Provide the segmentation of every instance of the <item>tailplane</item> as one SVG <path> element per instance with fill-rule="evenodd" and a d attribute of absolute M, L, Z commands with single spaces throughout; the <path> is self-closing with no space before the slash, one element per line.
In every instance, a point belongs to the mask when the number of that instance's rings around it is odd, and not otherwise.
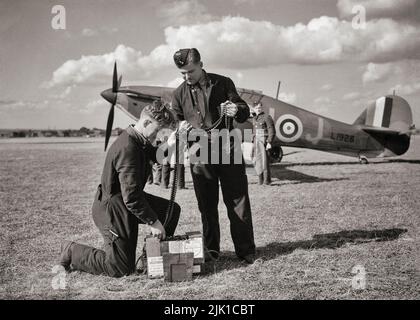
<path fill-rule="evenodd" d="M 414 126 L 412 122 L 412 112 L 410 106 L 406 100 L 401 97 L 394 95 L 388 95 L 379 98 L 368 106 L 356 120 L 353 124 L 361 126 L 361 129 L 368 133 L 374 138 L 384 144 L 385 152 L 384 156 L 400 155 L 404 153 L 408 150 L 410 142 L 410 136 L 412 133 Z"/>

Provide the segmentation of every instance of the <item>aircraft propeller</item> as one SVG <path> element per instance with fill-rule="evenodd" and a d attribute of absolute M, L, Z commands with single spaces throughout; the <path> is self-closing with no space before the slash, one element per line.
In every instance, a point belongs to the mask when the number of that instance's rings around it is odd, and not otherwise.
<path fill-rule="evenodd" d="M 118 91 L 121 84 L 122 79 L 121 75 L 118 79 L 117 70 L 117 65 L 115 61 L 114 65 L 112 85 L 112 89 L 110 90 L 106 90 L 101 93 L 102 97 L 111 103 L 111 107 L 108 115 L 107 124 L 105 135 L 105 146 L 104 150 L 105 152 L 111 135 L 114 117 L 114 113 L 115 105 L 117 101 Z"/>

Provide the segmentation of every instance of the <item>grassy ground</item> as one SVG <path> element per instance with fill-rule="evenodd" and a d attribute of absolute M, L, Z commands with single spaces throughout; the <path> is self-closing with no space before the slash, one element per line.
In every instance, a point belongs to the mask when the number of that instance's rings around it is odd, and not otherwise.
<path fill-rule="evenodd" d="M 419 207 L 420 202 L 420 138 L 413 139 L 410 151 L 402 157 L 392 161 L 376 160 L 367 165 L 360 165 L 355 159 L 308 150 L 285 148 L 284 163 L 273 166 L 273 187 L 258 186 L 252 168 L 248 168 L 250 197 L 253 213 L 255 238 L 258 249 L 258 261 L 253 265 L 246 265 L 238 261 L 234 255 L 225 207 L 220 204 L 221 240 L 222 254 L 214 269 L 190 282 L 168 283 L 158 280 L 148 280 L 143 276 L 134 275 L 117 279 L 74 272 L 65 276 L 66 289 L 52 289 L 60 275 L 52 271 L 58 256 L 61 240 L 66 239 L 101 247 L 102 241 L 90 217 L 90 209 L 96 187 L 99 182 L 104 157 L 102 140 L 64 140 L 71 143 L 47 143 L 43 140 L 20 140 L 20 144 L 0 142 L 0 242 L 0 299 L 243 299 L 420 299 Z M 183 210 L 177 234 L 202 228 L 190 178 L 187 174 L 187 190 L 179 191 L 177 198 Z M 354 287 L 355 267 L 365 269 L 365 290 Z M 169 190 L 163 190 L 156 186 L 147 186 L 147 191 L 169 198 Z M 141 227 L 139 237 L 139 252 L 146 232 L 146 227 Z"/>

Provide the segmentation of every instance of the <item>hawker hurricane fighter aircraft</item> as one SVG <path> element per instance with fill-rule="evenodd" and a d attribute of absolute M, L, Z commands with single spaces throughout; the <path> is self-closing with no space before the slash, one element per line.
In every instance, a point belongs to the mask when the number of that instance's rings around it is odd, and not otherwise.
<path fill-rule="evenodd" d="M 276 138 L 272 144 L 271 157 L 277 161 L 281 161 L 283 155 L 282 146 L 307 148 L 350 156 L 358 157 L 361 163 L 368 163 L 368 158 L 387 157 L 403 155 L 409 148 L 411 135 L 414 130 L 411 108 L 406 100 L 396 95 L 388 95 L 379 98 L 368 106 L 353 123 L 349 124 L 331 119 L 300 108 L 263 94 L 257 91 L 244 89 L 238 89 L 238 93 L 247 104 L 251 105 L 255 102 L 262 102 L 274 120 L 276 131 Z M 111 135 L 115 104 L 133 119 L 138 119 L 142 108 L 157 99 L 170 104 L 174 88 L 151 86 L 129 86 L 121 87 L 121 76 L 118 80 L 116 64 L 114 68 L 112 88 L 101 92 L 102 97 L 112 104 L 107 123 L 105 149 Z M 236 123 L 236 127 L 242 129 L 253 129 L 252 118 L 242 124 Z M 244 141 L 244 143 L 252 143 L 252 141 Z"/>

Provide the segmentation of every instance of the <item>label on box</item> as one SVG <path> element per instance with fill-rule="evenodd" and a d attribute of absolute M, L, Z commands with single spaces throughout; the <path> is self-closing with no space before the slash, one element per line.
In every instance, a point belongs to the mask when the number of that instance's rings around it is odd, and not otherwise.
<path fill-rule="evenodd" d="M 148 276 L 152 278 L 161 277 L 165 276 L 164 275 L 163 261 L 163 257 L 162 256 L 159 256 L 155 257 L 148 257 L 147 260 L 147 268 Z"/>
<path fill-rule="evenodd" d="M 199 264 L 195 265 L 194 264 L 192 270 L 193 274 L 197 274 L 201 273 L 201 265 Z"/>
<path fill-rule="evenodd" d="M 185 251 L 188 252 L 193 252 L 194 254 L 194 258 L 203 258 L 203 249 L 202 238 L 195 238 L 185 241 Z"/>
<path fill-rule="evenodd" d="M 183 241 L 168 241 L 168 247 L 169 253 L 185 253 L 183 243 Z"/>
<path fill-rule="evenodd" d="M 191 252 L 194 254 L 194 258 L 203 258 L 203 250 L 202 239 L 201 237 L 199 238 L 194 238 L 186 240 L 180 241 L 169 241 L 168 244 L 169 253 L 184 253 Z"/>

